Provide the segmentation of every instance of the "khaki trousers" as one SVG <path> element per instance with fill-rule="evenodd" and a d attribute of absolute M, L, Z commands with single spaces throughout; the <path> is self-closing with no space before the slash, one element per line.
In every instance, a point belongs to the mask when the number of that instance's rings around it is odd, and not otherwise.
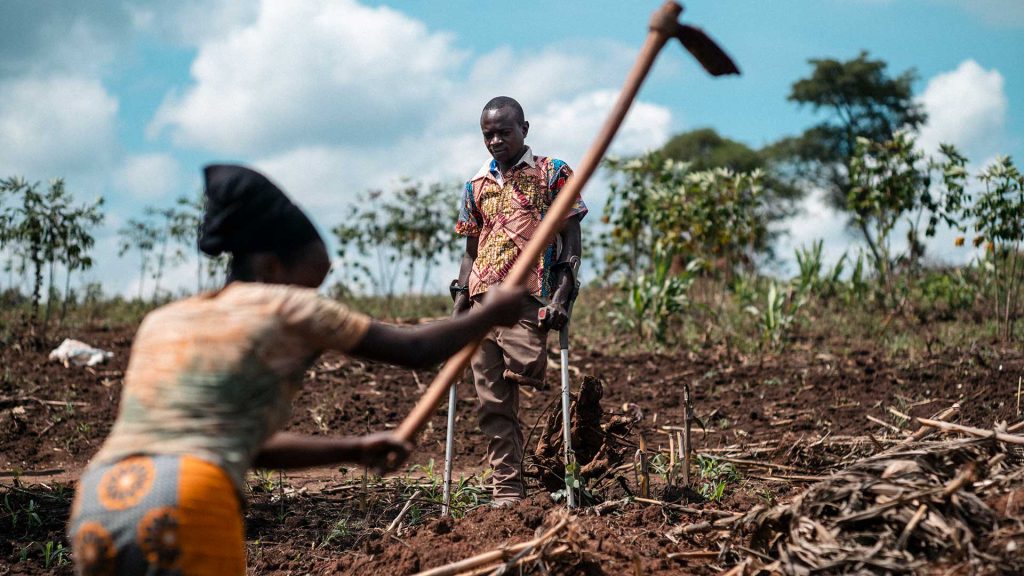
<path fill-rule="evenodd" d="M 487 335 L 471 363 L 478 403 L 479 427 L 488 441 L 486 457 L 493 471 L 494 497 L 517 497 L 525 495 L 521 466 L 524 453 L 524 441 L 523 427 L 518 415 L 519 405 L 519 384 L 542 388 L 547 364 L 546 351 L 547 331 L 539 327 L 537 314 L 542 305 L 536 298 L 528 298 L 523 307 L 519 322 L 512 327 L 496 327 Z M 474 299 L 474 305 L 479 304 L 479 299 Z"/>

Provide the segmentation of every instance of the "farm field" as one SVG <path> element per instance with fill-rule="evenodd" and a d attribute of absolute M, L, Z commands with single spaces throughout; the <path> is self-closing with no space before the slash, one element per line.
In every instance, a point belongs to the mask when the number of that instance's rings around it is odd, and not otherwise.
<path fill-rule="evenodd" d="M 54 11 L 44 2 L 14 2 L 0 43 L 0 575 L 73 574 L 75 565 L 178 573 L 214 546 L 238 513 L 218 518 L 214 499 L 202 500 L 206 527 L 183 496 L 230 492 L 220 472 L 240 486 L 249 575 L 1024 575 L 1024 171 L 1020 168 L 1024 2 L 630 3 L 428 5 L 383 0 L 96 2 Z M 445 480 L 446 388 L 470 356 L 453 352 L 490 326 L 514 326 L 480 362 L 480 405 L 470 373 L 456 384 L 453 486 Z M 111 472 L 75 515 L 77 557 L 66 535 L 73 494 L 118 416 L 134 340 L 139 364 L 133 364 L 124 418 L 110 447 Z M 416 439 L 402 467 L 381 476 L 358 466 L 242 470 L 256 433 L 270 437 L 254 460 L 274 467 L 314 462 L 392 462 L 397 442 Z M 518 489 L 506 455 L 519 452 L 515 410 L 527 431 L 523 461 L 528 497 L 492 500 L 492 488 Z M 51 360 L 51 350 L 86 343 L 110 354 L 90 367 Z M 569 367 L 553 333 L 541 350 L 536 326 L 559 326 L 571 316 Z M 290 407 L 281 404 L 313 354 L 325 347 L 357 351 L 360 357 L 328 352 L 304 373 L 303 388 Z M 191 458 L 129 458 L 172 447 L 222 463 L 212 475 Z M 328 299 L 382 321 L 405 326 L 451 318 L 447 323 L 402 331 L 355 319 Z M 561 374 L 571 376 L 571 429 L 563 430 Z M 488 469 L 481 413 L 493 445 L 497 481 Z M 446 369 L 405 369 L 365 359 L 417 366 L 455 358 Z M 142 324 L 154 308 L 200 296 Z M 538 385 L 535 359 L 547 353 L 546 385 Z M 527 287 L 543 306 L 497 287 Z M 502 389 L 521 380 L 517 402 Z"/>
<path fill-rule="evenodd" d="M 890 449 L 918 455 L 893 457 L 894 462 L 948 456 L 955 465 L 935 467 L 931 474 L 882 466 L 864 486 L 902 479 L 941 489 L 970 467 L 972 475 L 946 497 L 938 497 L 917 529 L 902 539 L 904 550 L 874 549 L 875 557 L 829 552 L 838 567 L 882 570 L 893 554 L 907 554 L 914 572 L 944 574 L 1009 573 L 1019 569 L 1024 485 L 1020 447 L 934 435 L 901 448 L 896 444 L 919 426 L 906 418 L 931 417 L 957 404 L 960 410 L 946 420 L 990 430 L 998 422 L 1019 422 L 1018 378 L 1024 374 L 1024 357 L 1019 348 L 980 338 L 918 348 L 893 335 L 909 327 L 896 323 L 859 334 L 807 324 L 783 353 L 729 351 L 723 345 L 650 351 L 581 333 L 572 356 L 574 391 L 587 376 L 603 383 L 602 419 L 636 422 L 612 443 L 608 469 L 598 478 L 584 478 L 596 501 L 569 516 L 535 480 L 526 503 L 507 509 L 489 509 L 479 475 L 484 443 L 476 430 L 471 386 L 459 387 L 456 475 L 468 479 L 455 496 L 456 518 L 439 518 L 440 479 L 445 423 L 443 410 L 432 419 L 405 471 L 383 478 L 365 478 L 360 470 L 319 469 L 295 474 L 251 473 L 246 518 L 250 574 L 414 573 L 529 540 L 566 519 L 564 526 L 521 564 L 530 573 L 581 574 L 718 574 L 746 560 L 752 569 L 779 560 L 779 539 L 793 545 L 792 534 L 814 535 L 775 520 L 757 525 L 752 511 L 767 511 L 824 490 L 873 456 Z M 71 573 L 64 530 L 75 479 L 113 422 L 134 327 L 127 326 L 84 328 L 72 335 L 116 354 L 110 363 L 91 369 L 66 367 L 46 359 L 47 350 L 16 339 L 0 351 L 4 374 L 0 397 L 0 524 L 8 536 L 0 544 L 0 572 L 15 574 Z M 309 374 L 288 429 L 310 433 L 357 434 L 396 426 L 434 374 L 387 367 L 328 353 Z M 859 510 L 894 500 L 898 505 L 844 527 L 874 539 L 895 542 L 926 496 L 893 500 L 892 492 L 872 498 L 867 488 Z M 684 384 L 690 387 L 695 415 L 705 425 L 694 424 L 691 490 L 666 486 L 670 432 L 683 424 Z M 523 392 L 522 413 L 528 427 L 539 421 L 527 445 L 533 449 L 557 397 L 557 388 Z M 651 491 L 644 499 L 636 452 L 643 437 Z M 968 504 L 986 507 L 977 524 L 955 512 Z M 552 352 L 547 381 L 557 383 L 557 351 Z M 412 503 L 398 527 L 387 530 L 407 502 Z M 972 321 L 967 317 L 946 324 L 951 327 Z"/>

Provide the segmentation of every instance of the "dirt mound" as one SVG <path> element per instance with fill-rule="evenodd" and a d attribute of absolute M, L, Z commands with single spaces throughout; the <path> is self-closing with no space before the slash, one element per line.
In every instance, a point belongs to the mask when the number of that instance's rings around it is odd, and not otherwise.
<path fill-rule="evenodd" d="M 603 380 L 587 375 L 581 385 L 579 393 L 570 403 L 570 414 L 572 447 L 580 470 L 581 479 L 585 485 L 588 480 L 597 480 L 625 461 L 630 447 L 634 445 L 627 438 L 639 418 L 628 415 L 616 415 L 603 424 L 604 412 L 601 403 L 604 393 Z M 561 410 L 555 410 L 549 413 L 539 440 L 526 471 L 527 475 L 538 479 L 544 489 L 552 493 L 565 489 L 564 436 Z"/>
<path fill-rule="evenodd" d="M 688 564 L 666 556 L 666 549 L 677 545 L 663 536 L 659 525 L 685 523 L 686 517 L 658 507 L 617 501 L 600 515 L 592 510 L 569 516 L 562 507 L 552 509 L 551 497 L 541 493 L 513 507 L 497 509 L 485 507 L 477 509 L 458 521 L 442 518 L 410 529 L 399 537 L 384 537 L 379 548 L 364 548 L 363 554 L 345 556 L 330 565 L 330 570 L 348 574 L 406 575 L 501 551 L 497 558 L 474 569 L 491 568 L 482 572 L 462 571 L 458 574 L 476 573 L 489 574 L 502 563 L 516 562 L 508 574 L 539 574 L 592 576 L 637 573 L 657 575 L 679 574 L 680 567 Z M 523 546 L 546 534 L 550 537 L 537 543 L 517 560 L 514 555 L 523 551 Z M 692 550 L 701 540 L 683 543 L 681 548 Z M 565 525 L 551 533 L 563 520 Z"/>
<path fill-rule="evenodd" d="M 504 544 L 511 544 L 533 538 L 537 530 L 544 524 L 547 512 L 543 506 L 548 496 L 538 496 L 511 508 L 496 509 L 484 507 L 471 511 L 463 518 L 454 522 L 448 517 L 430 521 L 405 533 L 401 540 L 404 545 L 384 547 L 381 540 L 379 550 L 370 547 L 368 556 L 348 556 L 338 560 L 336 567 L 340 572 L 382 575 L 404 575 L 457 561 Z"/>

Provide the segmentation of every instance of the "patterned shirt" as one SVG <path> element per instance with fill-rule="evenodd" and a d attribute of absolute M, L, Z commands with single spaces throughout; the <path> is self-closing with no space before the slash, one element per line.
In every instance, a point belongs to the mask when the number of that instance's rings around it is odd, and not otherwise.
<path fill-rule="evenodd" d="M 478 250 L 469 279 L 469 292 L 472 297 L 485 292 L 489 286 L 500 283 L 509 272 L 522 249 L 532 237 L 558 193 L 572 175 L 572 171 L 564 161 L 552 158 L 535 156 L 527 146 L 523 156 L 511 170 L 502 175 L 495 159 L 487 164 L 465 185 L 455 231 L 462 236 L 479 236 Z M 552 295 L 550 269 L 555 257 L 555 246 L 553 242 L 540 256 L 527 280 L 527 287 L 532 294 L 544 301 Z M 583 218 L 588 209 L 579 195 L 568 217 Z"/>
<path fill-rule="evenodd" d="M 234 282 L 218 292 L 206 293 L 167 305 L 148 314 L 137 331 L 125 377 L 119 413 L 108 438 L 92 462 L 99 464 L 135 454 L 189 454 L 222 466 L 241 491 L 245 474 L 264 442 L 289 421 L 292 400 L 300 389 L 304 374 L 324 349 L 347 351 L 359 343 L 369 326 L 370 319 L 318 294 L 313 290 L 289 286 Z"/>

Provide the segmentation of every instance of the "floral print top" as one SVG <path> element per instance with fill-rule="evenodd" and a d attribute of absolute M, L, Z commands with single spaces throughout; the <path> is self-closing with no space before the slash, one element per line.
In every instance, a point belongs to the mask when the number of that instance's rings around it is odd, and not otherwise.
<path fill-rule="evenodd" d="M 478 252 L 469 279 L 469 292 L 472 297 L 485 292 L 489 286 L 500 283 L 509 272 L 522 249 L 532 237 L 550 206 L 572 174 L 570 167 L 562 160 L 534 155 L 527 146 L 525 153 L 512 169 L 502 175 L 495 160 L 491 160 L 464 187 L 456 230 L 462 236 L 479 236 Z M 527 287 L 534 296 L 545 302 L 553 291 L 549 270 L 557 255 L 554 242 L 541 254 L 528 278 Z M 583 218 L 588 210 L 581 197 L 577 198 L 568 217 Z"/>

